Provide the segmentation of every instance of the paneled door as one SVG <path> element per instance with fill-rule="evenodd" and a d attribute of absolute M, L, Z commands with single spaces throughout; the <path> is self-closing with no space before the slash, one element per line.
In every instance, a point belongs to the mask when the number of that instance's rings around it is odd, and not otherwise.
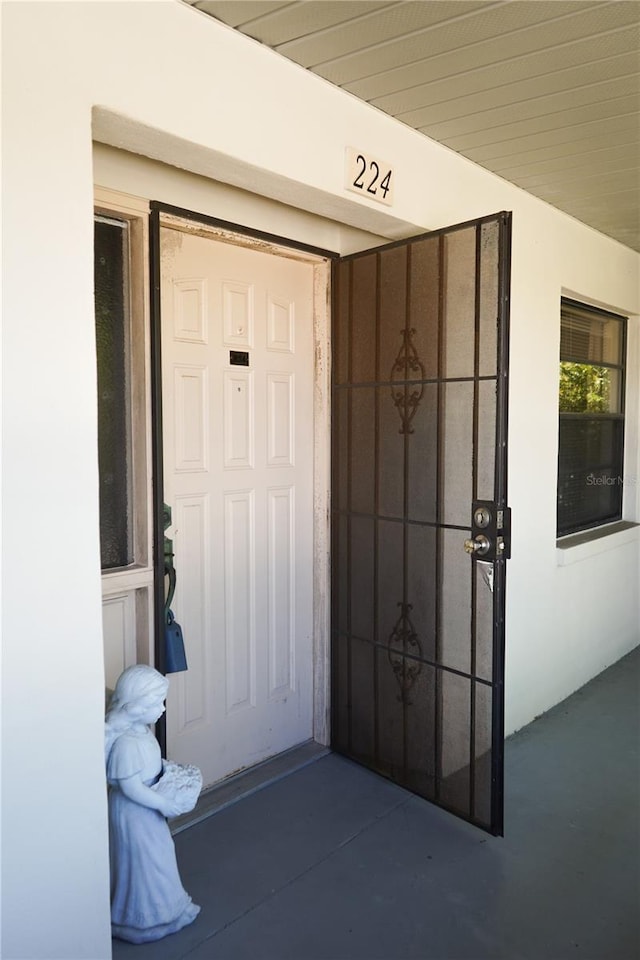
<path fill-rule="evenodd" d="M 164 499 L 173 511 L 168 535 L 173 539 L 177 577 L 174 613 L 184 632 L 189 671 L 172 675 L 167 708 L 167 755 L 175 760 L 200 766 L 206 786 L 312 737 L 313 533 L 313 266 L 308 263 L 163 225 L 160 231 L 160 260 Z"/>
<path fill-rule="evenodd" d="M 509 513 L 506 500 L 507 345 L 510 215 L 502 214 L 340 259 L 334 270 L 333 349 L 332 743 L 334 748 L 492 833 L 502 833 L 505 564 L 509 553 Z"/>

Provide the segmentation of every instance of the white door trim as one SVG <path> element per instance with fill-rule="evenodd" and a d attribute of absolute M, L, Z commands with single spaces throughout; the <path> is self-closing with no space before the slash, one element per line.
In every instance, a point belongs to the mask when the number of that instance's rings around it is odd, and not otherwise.
<path fill-rule="evenodd" d="M 313 414 L 313 511 L 313 736 L 315 741 L 323 745 L 330 744 L 330 451 L 330 336 L 331 262 L 328 258 L 247 235 L 243 233 L 166 213 L 160 212 L 160 225 L 286 258 L 313 264 L 314 277 L 313 316 L 314 381 Z"/>
<path fill-rule="evenodd" d="M 313 486 L 314 492 L 313 625 L 313 687 L 314 693 L 313 716 L 313 734 L 316 742 L 329 747 L 331 734 L 330 723 L 331 672 L 330 667 L 330 542 L 331 384 L 330 324 L 331 312 L 331 263 L 327 260 L 314 265 L 314 378 L 313 427 L 314 467 Z"/>

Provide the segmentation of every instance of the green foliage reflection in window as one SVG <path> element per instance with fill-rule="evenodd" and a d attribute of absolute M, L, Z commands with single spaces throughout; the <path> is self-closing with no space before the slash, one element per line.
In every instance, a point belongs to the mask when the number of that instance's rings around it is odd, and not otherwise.
<path fill-rule="evenodd" d="M 611 372 L 608 368 L 587 364 L 563 361 L 560 365 L 559 406 L 560 412 L 593 413 L 605 412 L 610 410 L 611 389 Z"/>

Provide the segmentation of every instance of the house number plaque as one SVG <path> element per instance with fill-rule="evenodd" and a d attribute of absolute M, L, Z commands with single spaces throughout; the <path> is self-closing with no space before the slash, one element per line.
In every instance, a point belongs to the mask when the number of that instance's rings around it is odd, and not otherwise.
<path fill-rule="evenodd" d="M 388 162 L 372 156 L 349 146 L 346 150 L 346 162 L 345 166 L 346 176 L 345 188 L 363 196 L 387 205 L 392 205 L 393 201 L 394 173 L 393 169 Z"/>

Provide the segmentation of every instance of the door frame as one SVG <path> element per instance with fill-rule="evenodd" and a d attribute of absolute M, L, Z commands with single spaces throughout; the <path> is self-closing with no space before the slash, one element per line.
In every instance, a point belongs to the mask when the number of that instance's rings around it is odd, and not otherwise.
<path fill-rule="evenodd" d="M 163 515 L 164 491 L 161 313 L 161 266 L 160 227 L 172 228 L 245 248 L 307 263 L 313 265 L 313 338 L 314 360 L 313 409 L 313 699 L 313 739 L 326 747 L 330 742 L 330 483 L 331 420 L 330 415 L 331 381 L 330 354 L 331 307 L 331 263 L 340 257 L 337 253 L 159 201 L 150 201 L 149 232 L 151 405 L 153 481 L 154 631 L 155 665 L 163 674 L 165 670 L 164 631 L 164 532 Z M 166 756 L 166 722 L 164 715 L 155 727 L 162 751 Z"/>

